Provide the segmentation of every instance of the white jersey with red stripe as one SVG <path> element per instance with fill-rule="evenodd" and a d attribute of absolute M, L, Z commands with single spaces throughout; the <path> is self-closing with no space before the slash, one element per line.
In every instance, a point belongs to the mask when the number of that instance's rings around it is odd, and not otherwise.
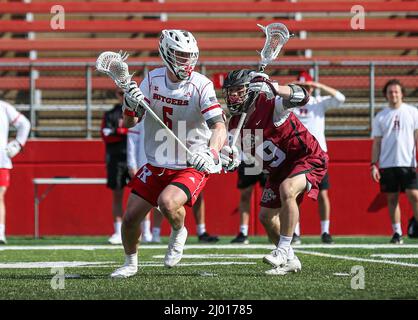
<path fill-rule="evenodd" d="M 30 128 L 30 124 L 28 120 L 21 114 L 10 104 L 4 101 L 0 101 L 0 168 L 12 169 L 12 164 L 11 160 L 7 155 L 5 149 L 8 143 L 9 129 L 10 125 L 15 126 L 17 130 L 16 140 L 23 146 L 26 142 L 29 132 Z"/>
<path fill-rule="evenodd" d="M 309 131 L 318 141 L 322 149 L 327 153 L 327 148 L 325 134 L 325 115 L 326 111 L 330 108 L 337 107 L 341 106 L 345 100 L 345 96 L 340 92 L 338 90 L 336 96 L 311 96 L 309 102 L 305 106 L 291 109 L 292 111 Z"/>
<path fill-rule="evenodd" d="M 171 82 L 167 75 L 167 69 L 164 67 L 151 70 L 140 84 L 140 88 L 151 108 L 156 114 L 188 148 L 192 153 L 207 149 L 211 133 L 209 127 L 216 122 L 224 121 L 224 116 L 221 106 L 217 100 L 213 84 L 208 78 L 198 72 L 192 72 L 191 77 L 187 80 L 175 83 Z M 187 167 L 187 154 L 178 144 L 149 114 L 145 113 L 144 126 L 145 152 L 148 162 L 154 166 L 175 169 L 183 169 Z"/>

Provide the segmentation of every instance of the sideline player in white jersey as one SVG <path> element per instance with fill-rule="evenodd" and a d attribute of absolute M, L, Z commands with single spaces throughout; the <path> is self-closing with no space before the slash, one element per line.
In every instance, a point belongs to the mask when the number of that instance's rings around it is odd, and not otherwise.
<path fill-rule="evenodd" d="M 301 122 L 318 141 L 322 149 L 327 153 L 327 148 L 325 134 L 325 114 L 328 109 L 332 107 L 340 107 L 345 101 L 345 96 L 339 91 L 321 83 L 315 82 L 308 72 L 302 71 L 299 75 L 297 84 L 304 87 L 311 96 L 309 102 L 304 106 L 300 108 L 295 108 L 292 110 Z M 329 186 L 329 177 L 327 172 L 319 185 L 318 207 L 319 211 L 321 228 L 321 241 L 330 245 L 333 241 L 329 231 L 330 219 L 330 202 L 328 194 Z M 300 224 L 298 223 L 296 227 L 294 236 L 292 242 L 294 244 L 300 244 Z M 329 95 L 323 96 L 312 96 L 315 89 L 319 89 Z"/>
<path fill-rule="evenodd" d="M 6 208 L 5 207 L 5 194 L 10 184 L 10 169 L 12 169 L 12 163 L 11 159 L 21 151 L 27 140 L 30 130 L 30 123 L 27 118 L 17 111 L 13 106 L 6 102 L 0 100 L 0 244 L 6 244 L 5 229 Z M 17 130 L 16 138 L 8 143 L 9 125 L 14 126 Z"/>
<path fill-rule="evenodd" d="M 149 72 L 138 87 L 135 82 L 131 82 L 129 92 L 125 95 L 124 116 L 127 127 L 132 127 L 144 115 L 144 141 L 147 164 L 140 168 L 130 185 L 132 189 L 123 220 L 122 235 L 125 254 L 125 264 L 110 276 L 114 278 L 124 278 L 136 275 L 138 267 L 137 246 L 140 231 L 139 225 L 151 207 L 157 207 L 169 221 L 172 228 L 167 253 L 164 260 L 165 267 L 174 267 L 181 259 L 183 250 L 187 237 L 187 231 L 184 225 L 185 213 L 184 205 L 193 206 L 206 183 L 210 172 L 220 171 L 222 167 L 218 154 L 226 140 L 225 116 L 217 100 L 212 82 L 204 76 L 193 71 L 198 59 L 199 51 L 196 40 L 190 32 L 182 30 L 163 30 L 159 42 L 159 52 L 165 66 Z M 186 153 L 178 144 L 143 108 L 140 103 L 144 99 L 157 115 L 186 145 L 194 156 L 188 157 Z"/>
<path fill-rule="evenodd" d="M 393 229 L 393 235 L 390 242 L 396 244 L 402 244 L 401 214 L 399 206 L 399 192 L 405 192 L 412 207 L 414 217 L 418 222 L 418 183 L 416 171 L 416 146 L 418 139 L 418 111 L 416 107 L 403 103 L 404 89 L 401 83 L 397 79 L 392 79 L 387 82 L 383 89 L 383 93 L 388 102 L 388 107 L 386 107 L 377 114 L 373 120 L 372 129 L 373 143 L 372 150 L 371 173 L 373 181 L 380 182 L 381 192 L 386 193 L 388 202 L 388 207 Z"/>

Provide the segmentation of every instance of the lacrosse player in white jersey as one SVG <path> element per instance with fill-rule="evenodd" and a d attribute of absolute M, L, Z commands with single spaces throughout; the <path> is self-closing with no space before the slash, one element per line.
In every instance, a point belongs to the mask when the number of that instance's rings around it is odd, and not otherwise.
<path fill-rule="evenodd" d="M 166 267 L 174 267 L 181 259 L 183 250 L 187 237 L 187 231 L 184 225 L 185 213 L 184 205 L 193 206 L 209 177 L 209 173 L 220 172 L 223 167 L 218 155 L 226 140 L 225 116 L 217 100 L 212 82 L 204 76 L 193 71 L 198 59 L 199 51 L 196 40 L 190 32 L 181 30 L 163 30 L 159 42 L 159 53 L 166 67 L 155 69 L 147 74 L 139 88 L 132 80 L 129 90 L 125 95 L 124 114 L 126 125 L 131 128 L 144 115 L 144 144 L 147 163 L 139 169 L 130 184 L 132 188 L 122 226 L 122 235 L 125 254 L 125 264 L 110 276 L 114 278 L 125 278 L 137 274 L 137 244 L 140 231 L 139 225 L 152 207 L 157 207 L 169 221 L 172 228 L 167 252 L 163 262 Z M 144 100 L 173 133 L 182 140 L 193 155 L 189 156 L 178 144 L 140 104 Z"/>
<path fill-rule="evenodd" d="M 6 244 L 5 229 L 6 208 L 5 207 L 5 194 L 10 184 L 10 174 L 9 172 L 12 167 L 12 163 L 11 159 L 21 151 L 27 140 L 30 130 L 30 123 L 27 118 L 17 111 L 13 106 L 6 102 L 0 100 L 0 244 Z M 14 126 L 17 130 L 16 138 L 8 142 L 9 127 L 10 125 Z"/>
<path fill-rule="evenodd" d="M 300 108 L 294 108 L 292 111 L 309 131 L 318 141 L 322 149 L 327 153 L 327 148 L 325 136 L 325 114 L 328 108 L 341 106 L 345 102 L 345 97 L 340 91 L 320 83 L 314 81 L 307 71 L 303 71 L 299 75 L 297 84 L 304 87 L 311 96 L 309 102 L 304 106 Z M 329 183 L 328 172 L 319 185 L 318 207 L 319 211 L 321 228 L 321 241 L 330 245 L 333 241 L 329 231 L 330 219 L 330 203 L 328 195 Z M 299 222 L 296 227 L 292 242 L 294 244 L 301 244 Z M 320 89 L 328 95 L 324 96 L 312 96 L 315 89 Z"/>
<path fill-rule="evenodd" d="M 379 112 L 375 117 L 372 124 L 372 133 L 373 139 L 371 169 L 371 175 L 373 180 L 380 183 L 381 192 L 386 193 L 388 202 L 388 207 L 393 229 L 393 235 L 390 242 L 394 244 L 403 244 L 401 224 L 401 214 L 399 206 L 399 192 L 405 192 L 412 207 L 414 217 L 418 222 L 418 183 L 416 171 L 416 146 L 418 138 L 418 111 L 416 107 L 403 103 L 404 89 L 398 80 L 392 79 L 384 85 L 383 93 L 388 102 L 388 106 Z"/>

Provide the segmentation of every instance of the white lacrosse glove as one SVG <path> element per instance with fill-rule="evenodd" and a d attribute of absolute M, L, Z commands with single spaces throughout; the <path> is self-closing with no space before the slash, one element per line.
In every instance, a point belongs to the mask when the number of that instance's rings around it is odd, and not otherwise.
<path fill-rule="evenodd" d="M 128 111 L 136 113 L 136 117 L 141 117 L 144 113 L 145 111 L 143 107 L 142 108 L 142 104 L 145 98 L 143 94 L 135 81 L 131 81 L 129 85 L 129 89 L 125 92 L 123 106 L 123 111 L 128 110 Z"/>
<path fill-rule="evenodd" d="M 270 99 L 274 96 L 271 89 L 267 83 L 266 82 L 266 81 L 270 81 L 269 77 L 267 74 L 254 71 L 250 73 L 251 79 L 249 86 L 249 92 L 253 92 L 257 94 L 261 93 L 262 92 L 266 94 L 268 98 L 269 99 Z"/>
<path fill-rule="evenodd" d="M 13 158 L 14 157 L 21 151 L 22 147 L 20 143 L 16 140 L 12 140 L 14 141 L 9 142 L 6 147 L 6 149 L 5 147 L 6 153 L 9 158 Z"/>
<path fill-rule="evenodd" d="M 197 152 L 193 154 L 189 161 L 192 167 L 201 172 L 210 173 L 219 173 L 222 169 L 222 163 L 219 157 L 219 153 L 212 148 L 207 150 Z"/>
<path fill-rule="evenodd" d="M 252 80 L 256 78 L 261 77 L 267 80 L 270 80 L 269 75 L 265 74 L 266 73 L 253 71 L 251 72 L 250 72 L 249 76 L 251 77 L 251 81 Z"/>
<path fill-rule="evenodd" d="M 237 147 L 235 146 L 231 147 L 227 145 L 222 148 L 220 155 L 222 166 L 225 170 L 229 171 L 233 171 L 240 165 L 239 152 Z"/>

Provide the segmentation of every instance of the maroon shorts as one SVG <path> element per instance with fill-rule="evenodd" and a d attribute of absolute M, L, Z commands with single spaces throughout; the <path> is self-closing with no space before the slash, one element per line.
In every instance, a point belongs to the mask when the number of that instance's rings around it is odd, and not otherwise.
<path fill-rule="evenodd" d="M 280 173 L 269 177 L 264 188 L 262 198 L 260 204 L 262 207 L 271 208 L 281 208 L 280 193 L 280 185 L 285 179 L 293 177 L 300 174 L 304 174 L 307 178 L 308 184 L 306 191 L 305 191 L 309 197 L 315 200 L 317 199 L 319 192 L 319 185 L 323 178 L 327 172 L 327 157 L 323 160 L 316 158 L 305 158 L 295 162 L 294 165 L 288 170 L 279 171 Z M 302 202 L 304 193 L 301 193 L 297 198 L 298 205 Z"/>
<path fill-rule="evenodd" d="M 175 185 L 185 192 L 188 200 L 185 204 L 192 207 L 203 189 L 210 175 L 198 171 L 193 168 L 189 168 L 178 170 L 164 168 L 152 166 L 151 164 L 146 164 L 138 170 L 135 176 L 130 182 L 128 186 L 132 188 L 132 192 L 136 194 L 156 207 L 159 195 L 169 185 Z"/>
<path fill-rule="evenodd" d="M 10 175 L 9 171 L 11 170 L 4 168 L 0 168 L 0 187 L 9 187 L 10 183 Z"/>

